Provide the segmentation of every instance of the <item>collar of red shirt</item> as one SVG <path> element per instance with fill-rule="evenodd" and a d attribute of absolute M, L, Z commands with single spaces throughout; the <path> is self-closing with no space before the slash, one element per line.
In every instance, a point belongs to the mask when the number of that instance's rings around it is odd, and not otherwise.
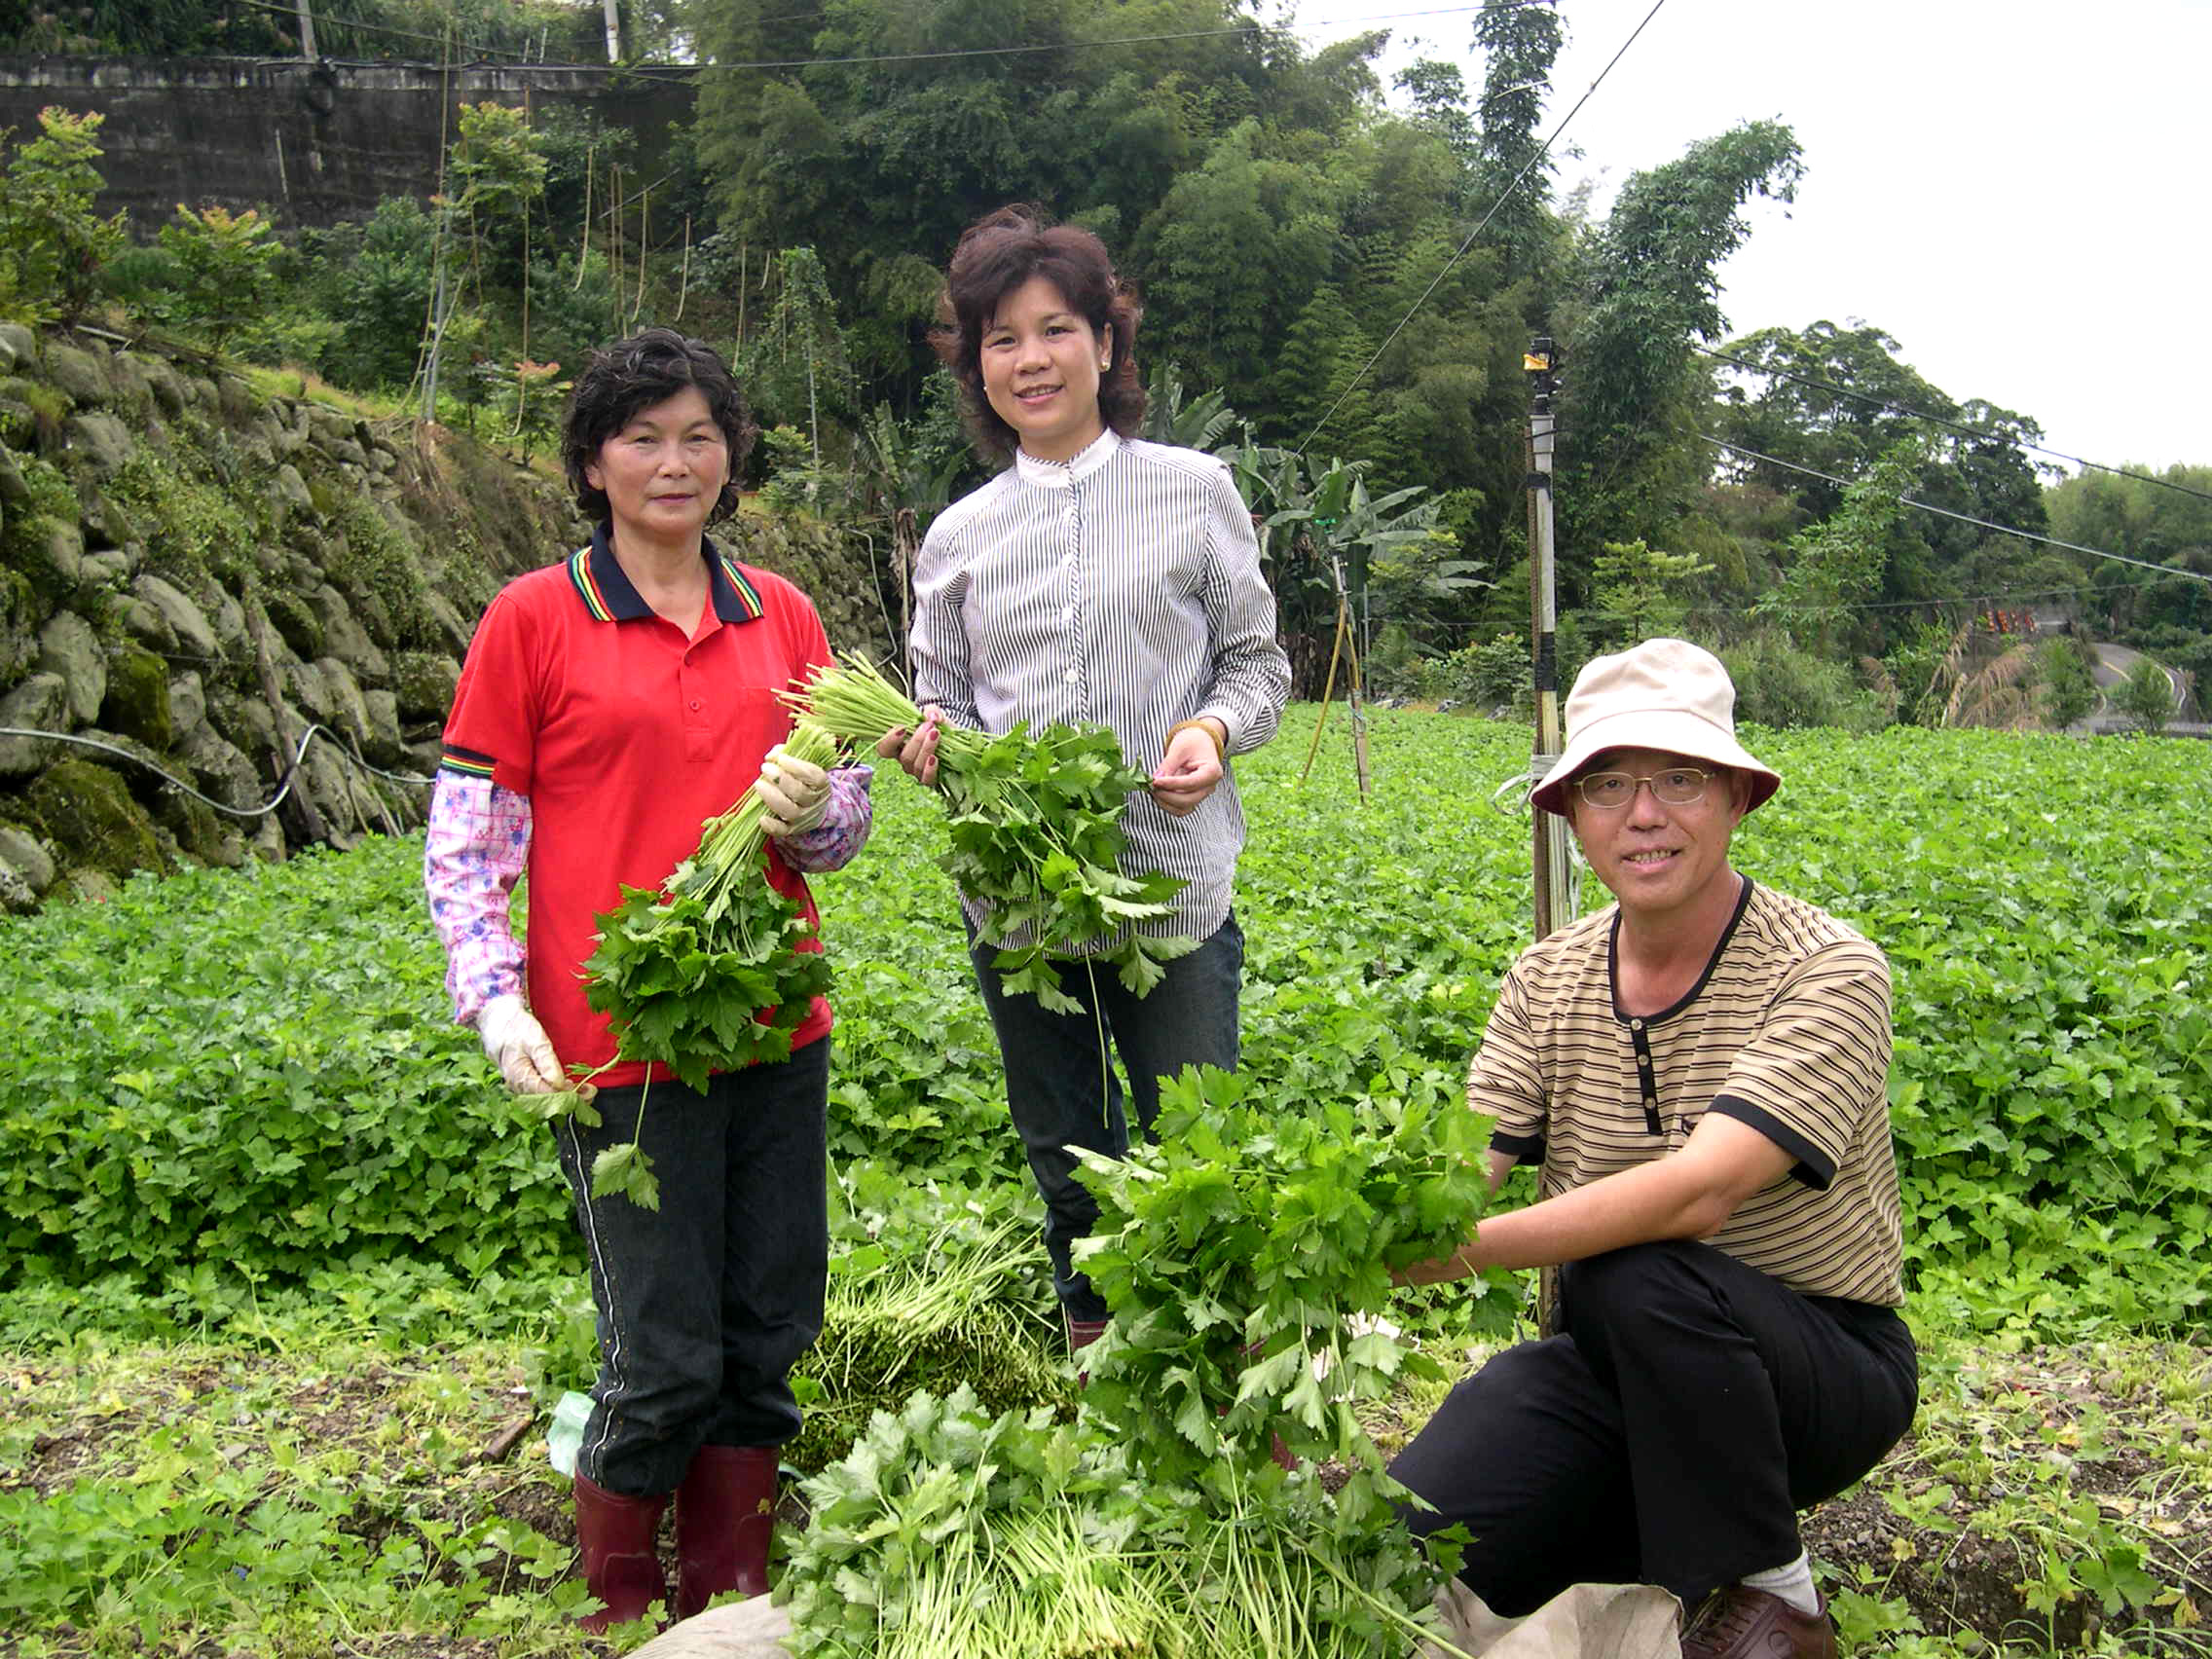
<path fill-rule="evenodd" d="M 647 617 L 654 614 L 623 571 L 610 545 L 609 526 L 604 523 L 595 529 L 591 545 L 577 550 L 568 561 L 569 576 L 589 615 L 601 622 L 617 622 Z M 708 568 L 711 603 L 716 615 L 722 623 L 741 623 L 757 619 L 765 608 L 759 594 L 739 564 L 711 540 L 703 538 L 702 553 Z"/>

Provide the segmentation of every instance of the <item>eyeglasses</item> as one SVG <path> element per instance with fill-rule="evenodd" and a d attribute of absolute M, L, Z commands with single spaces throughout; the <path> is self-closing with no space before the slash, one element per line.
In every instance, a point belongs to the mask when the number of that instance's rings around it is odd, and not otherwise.
<path fill-rule="evenodd" d="M 1605 771 L 1584 774 L 1573 783 L 1584 804 L 1598 810 L 1617 810 L 1630 805 L 1641 784 L 1649 783 L 1655 797 L 1666 805 L 1690 805 L 1702 799 L 1710 783 L 1719 774 L 1693 767 L 1676 767 L 1641 776 L 1619 771 Z"/>

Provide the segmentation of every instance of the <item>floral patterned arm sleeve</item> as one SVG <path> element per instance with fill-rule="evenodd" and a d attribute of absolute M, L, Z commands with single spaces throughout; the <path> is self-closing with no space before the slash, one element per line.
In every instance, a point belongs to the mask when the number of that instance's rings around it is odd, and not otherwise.
<path fill-rule="evenodd" d="M 813 829 L 783 839 L 775 845 L 785 862 L 802 873 L 821 873 L 840 869 L 856 856 L 866 841 L 872 829 L 872 800 L 870 791 L 873 768 L 862 763 L 832 769 L 830 774 L 830 795 L 822 821 Z"/>
<path fill-rule="evenodd" d="M 437 776 L 430 808 L 424 855 L 425 883 L 431 915 L 448 954 L 447 988 L 458 1023 L 472 1025 L 485 1003 L 497 995 L 522 995 L 525 949 L 513 933 L 508 908 L 512 891 L 526 868 L 532 831 L 530 799 L 483 778 L 441 769 Z"/>

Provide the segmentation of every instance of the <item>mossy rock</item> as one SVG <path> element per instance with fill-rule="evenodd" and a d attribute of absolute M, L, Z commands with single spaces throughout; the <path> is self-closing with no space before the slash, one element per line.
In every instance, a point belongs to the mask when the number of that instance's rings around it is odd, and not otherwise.
<path fill-rule="evenodd" d="M 52 452 L 59 449 L 72 403 L 66 395 L 44 382 L 18 377 L 0 378 L 0 431 L 13 448 Z"/>
<path fill-rule="evenodd" d="M 276 590 L 266 596 L 266 608 L 271 623 L 292 651 L 305 662 L 326 654 L 325 635 L 322 622 L 296 594 Z"/>
<path fill-rule="evenodd" d="M 130 361 L 138 377 L 142 379 L 155 405 L 163 416 L 173 419 L 183 416 L 187 404 L 182 384 L 176 370 L 166 359 L 158 356 L 125 353 L 118 361 Z"/>
<path fill-rule="evenodd" d="M 384 511 L 364 496 L 352 496 L 345 501 L 337 518 L 341 535 L 324 567 L 331 577 L 361 602 L 358 608 L 372 640 L 382 647 L 424 645 L 435 639 L 435 623 L 424 601 L 432 584 L 423 563 L 417 532 L 401 513 Z"/>
<path fill-rule="evenodd" d="M 243 844 L 236 832 L 227 830 L 223 819 L 205 804 L 179 792 L 166 790 L 155 807 L 155 821 L 172 838 L 180 855 L 202 865 L 235 868 L 242 862 Z"/>
<path fill-rule="evenodd" d="M 106 353 L 97 348 L 79 348 L 49 340 L 44 354 L 44 369 L 47 380 L 78 405 L 96 406 L 109 402 L 115 395 L 108 371 Z"/>
<path fill-rule="evenodd" d="M 34 409 L 18 392 L 26 383 L 13 377 L 0 377 L 0 444 L 16 450 L 34 448 L 38 440 L 38 424 Z"/>
<path fill-rule="evenodd" d="M 125 646 L 109 662 L 107 688 L 100 712 L 100 725 L 136 738 L 156 751 L 166 751 L 172 741 L 173 725 L 169 703 L 166 666 L 160 656 L 135 646 Z"/>
<path fill-rule="evenodd" d="M 83 538 L 77 527 L 79 497 L 67 479 L 55 466 L 38 457 L 17 456 L 17 475 L 22 498 L 10 501 L 4 522 L 0 522 L 0 566 L 24 575 L 41 601 L 45 615 L 68 603 L 82 579 Z"/>
<path fill-rule="evenodd" d="M 233 428 L 248 427 L 261 414 L 260 399 L 249 383 L 234 374 L 220 374 L 216 381 L 216 390 L 223 419 Z"/>
<path fill-rule="evenodd" d="M 91 761 L 65 760 L 44 772 L 27 793 L 26 801 L 43 833 L 55 844 L 64 862 L 73 869 L 93 869 L 121 879 L 135 869 L 167 869 L 151 819 L 118 773 Z"/>
<path fill-rule="evenodd" d="M 13 473 L 9 491 L 7 528 L 0 535 L 0 548 L 7 551 L 6 562 L 19 569 L 21 565 L 14 551 L 32 535 L 31 522 L 42 517 L 74 525 L 80 508 L 78 494 L 66 475 L 49 461 L 34 455 L 17 453 L 12 456 Z"/>
<path fill-rule="evenodd" d="M 28 578 L 17 571 L 0 568 L 0 684 L 13 684 L 38 655 L 38 633 L 45 619 Z"/>
<path fill-rule="evenodd" d="M 392 683 L 399 718 L 404 721 L 442 720 L 450 711 L 460 676 L 460 664 L 450 657 L 430 652 L 401 651 L 391 654 Z"/>
<path fill-rule="evenodd" d="M 134 416 L 143 417 L 152 411 L 155 401 L 143 359 L 129 352 L 118 352 L 108 357 L 105 368 L 115 404 Z"/>
<path fill-rule="evenodd" d="M 143 538 L 131 516 L 116 498 L 92 486 L 87 486 L 80 499 L 79 524 L 88 551 L 117 550 Z"/>
<path fill-rule="evenodd" d="M 717 527 L 713 536 L 737 559 L 771 571 L 793 582 L 815 602 L 832 645 L 879 658 L 892 654 L 893 647 L 876 596 L 872 562 L 865 546 L 831 524 L 793 517 L 769 517 L 742 514 Z"/>
<path fill-rule="evenodd" d="M 25 577 L 42 617 L 68 606 L 77 596 L 83 577 L 84 550 L 82 536 L 75 524 L 41 513 L 22 517 L 11 515 L 0 537 L 0 565 Z"/>

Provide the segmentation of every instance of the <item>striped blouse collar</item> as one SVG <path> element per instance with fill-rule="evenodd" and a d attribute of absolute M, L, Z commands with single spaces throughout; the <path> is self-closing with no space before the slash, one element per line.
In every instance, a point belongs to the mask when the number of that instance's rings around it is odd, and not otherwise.
<path fill-rule="evenodd" d="M 1017 449 L 1014 460 L 1017 475 L 1025 482 L 1048 489 L 1061 489 L 1088 478 L 1110 461 L 1124 441 L 1110 426 L 1093 442 L 1065 462 L 1045 461 Z"/>

